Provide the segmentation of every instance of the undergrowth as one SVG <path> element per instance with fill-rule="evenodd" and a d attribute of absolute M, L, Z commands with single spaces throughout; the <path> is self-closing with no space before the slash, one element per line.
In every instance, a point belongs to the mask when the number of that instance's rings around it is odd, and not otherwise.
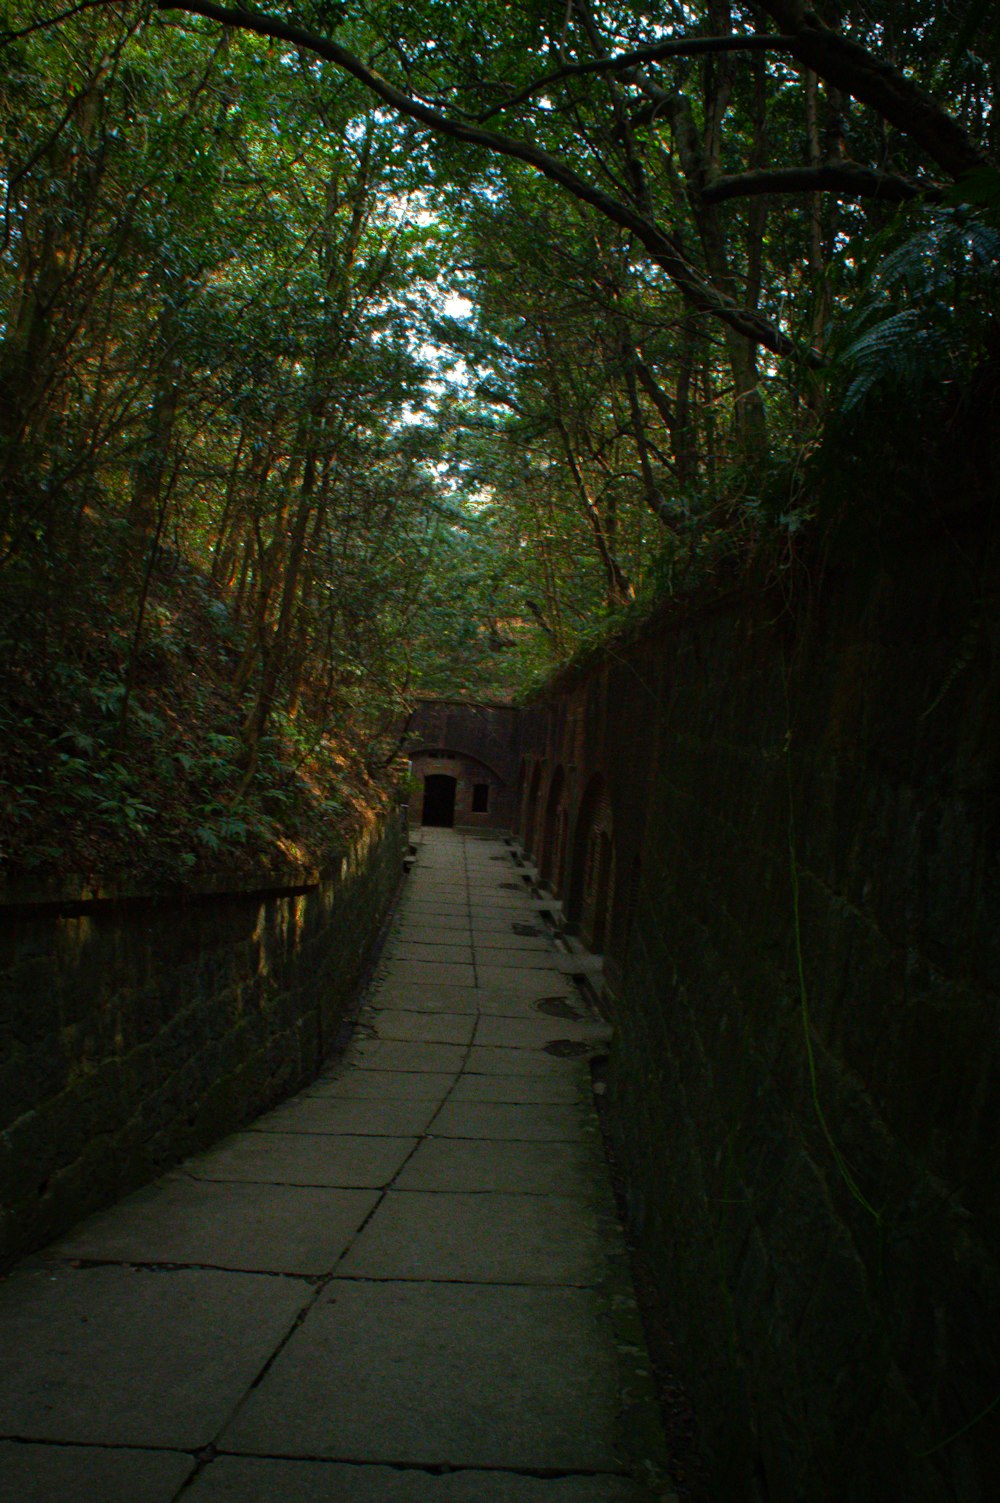
<path fill-rule="evenodd" d="M 151 886 L 192 883 L 211 877 L 238 880 L 319 869 L 385 797 L 362 762 L 349 727 L 318 726 L 304 713 L 274 715 L 248 783 L 241 730 L 247 707 L 231 688 L 241 643 L 226 606 L 205 577 L 176 556 L 157 571 L 133 668 L 127 715 L 123 714 L 135 612 L 121 596 L 110 568 L 102 573 L 92 545 L 82 576 L 88 589 L 39 593 L 30 575 L 7 575 L 0 618 L 0 877 L 87 878 Z"/>

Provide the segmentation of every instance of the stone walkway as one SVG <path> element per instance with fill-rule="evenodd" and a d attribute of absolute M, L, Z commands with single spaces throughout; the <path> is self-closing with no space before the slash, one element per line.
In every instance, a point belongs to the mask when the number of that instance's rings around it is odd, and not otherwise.
<path fill-rule="evenodd" d="M 422 839 L 384 957 L 347 1057 L 299 1097 L 75 1231 L 16 1271 L 0 1289 L 0 1497 L 3 1503 L 494 1503 L 650 1503 L 667 1497 L 656 1408 L 594 1116 L 586 1053 L 602 1036 L 577 994 L 506 846 L 500 841 L 429 830 Z"/>

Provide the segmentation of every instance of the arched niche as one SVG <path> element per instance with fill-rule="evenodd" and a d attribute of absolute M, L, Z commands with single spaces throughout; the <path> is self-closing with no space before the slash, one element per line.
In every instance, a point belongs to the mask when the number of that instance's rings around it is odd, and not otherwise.
<path fill-rule="evenodd" d="M 413 824 L 469 828 L 508 828 L 512 817 L 509 786 L 493 766 L 460 748 L 427 743 L 409 750 L 410 768 L 413 784 L 410 801 L 410 817 Z"/>
<path fill-rule="evenodd" d="M 521 804 L 520 813 L 520 829 L 522 842 L 526 850 L 533 855 L 537 855 L 539 841 L 538 832 L 539 807 L 544 765 L 542 760 L 537 760 L 532 767 L 527 783 L 527 793 Z"/>
<path fill-rule="evenodd" d="M 572 855 L 568 877 L 565 909 L 568 925 L 578 932 L 586 945 L 597 953 L 603 951 L 608 939 L 615 880 L 615 848 L 612 810 L 606 781 L 602 774 L 596 773 L 590 779 L 581 798 L 574 829 Z"/>
<path fill-rule="evenodd" d="M 560 764 L 553 772 L 546 796 L 542 826 L 542 836 L 538 861 L 540 879 L 549 883 L 556 894 L 560 891 L 566 828 L 566 813 L 563 803 L 566 782 L 564 769 Z"/>

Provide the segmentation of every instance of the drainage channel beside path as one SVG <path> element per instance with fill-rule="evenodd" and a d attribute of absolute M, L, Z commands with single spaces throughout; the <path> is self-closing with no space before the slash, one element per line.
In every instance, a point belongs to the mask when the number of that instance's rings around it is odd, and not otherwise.
<path fill-rule="evenodd" d="M 588 1013 L 505 844 L 500 839 L 427 829 L 348 1053 L 306 1091 L 20 1265 L 0 1290 L 0 1503 L 471 1503 L 661 1503 L 670 1498 L 655 1395 L 592 1102 L 588 1053 L 602 1048 L 604 1026 Z"/>

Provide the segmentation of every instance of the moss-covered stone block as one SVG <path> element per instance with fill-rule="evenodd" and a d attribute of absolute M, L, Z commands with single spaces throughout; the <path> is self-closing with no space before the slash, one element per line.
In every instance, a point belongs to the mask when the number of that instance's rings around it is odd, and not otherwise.
<path fill-rule="evenodd" d="M 86 916 L 64 917 L 56 904 L 6 918 L 0 907 L 0 954 L 8 963 L 0 975 L 0 1198 L 3 1208 L 0 1266 L 54 1236 L 78 1218 L 251 1119 L 314 1077 L 355 991 L 392 901 L 401 872 L 398 830 L 391 818 L 360 845 L 346 869 L 303 894 L 228 894 L 98 902 Z"/>

